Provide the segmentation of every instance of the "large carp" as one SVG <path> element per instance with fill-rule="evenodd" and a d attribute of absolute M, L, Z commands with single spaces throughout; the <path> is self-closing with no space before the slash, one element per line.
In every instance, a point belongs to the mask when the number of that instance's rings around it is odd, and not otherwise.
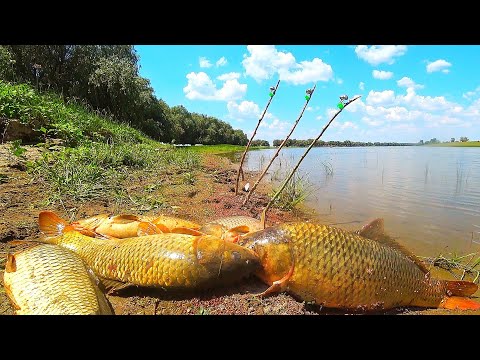
<path fill-rule="evenodd" d="M 283 224 L 267 228 L 241 238 L 238 243 L 252 250 L 259 256 L 263 267 L 257 273 L 258 277 L 271 286 L 263 294 L 279 291 L 288 291 L 300 299 L 327 307 L 345 309 L 387 309 L 404 306 L 429 307 L 439 307 L 451 309 L 480 309 L 480 304 L 465 297 L 477 292 L 477 285 L 471 282 L 438 280 L 431 278 L 427 269 L 414 255 L 383 233 L 383 219 L 377 219 L 356 233 L 329 226 L 300 222 Z"/>

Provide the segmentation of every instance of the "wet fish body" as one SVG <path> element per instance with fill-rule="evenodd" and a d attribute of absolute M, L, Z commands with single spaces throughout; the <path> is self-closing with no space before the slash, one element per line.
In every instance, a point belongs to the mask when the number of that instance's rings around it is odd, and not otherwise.
<path fill-rule="evenodd" d="M 169 289 L 197 289 L 226 284 L 236 281 L 258 269 L 259 265 L 258 258 L 252 251 L 235 244 L 224 241 L 210 235 L 198 236 L 170 233 L 122 239 L 109 239 L 105 240 L 88 237 L 72 230 L 44 240 L 67 248 L 76 253 L 101 277 L 139 286 L 156 287 L 161 287 Z M 41 229 L 48 235 L 56 235 L 51 231 L 57 227 L 50 223 L 51 217 L 44 217 L 41 212 L 39 221 Z"/>
<path fill-rule="evenodd" d="M 288 291 L 304 301 L 312 301 L 327 307 L 347 309 L 388 309 L 403 306 L 434 307 L 442 306 L 447 300 L 452 307 L 471 306 L 480 306 L 470 300 L 461 298 L 460 304 L 452 304 L 457 297 L 447 298 L 447 294 L 462 296 L 472 295 L 478 288 L 475 284 L 468 282 L 451 282 L 430 278 L 428 271 L 413 255 L 390 239 L 382 238 L 369 238 L 334 227 L 300 222 L 275 226 L 246 236 L 238 242 L 258 254 L 263 267 L 257 274 L 262 280 L 271 286 L 267 292 L 280 291 Z"/>
<path fill-rule="evenodd" d="M 217 236 L 228 241 L 236 242 L 239 237 L 256 231 L 263 230 L 263 227 L 260 220 L 246 216 L 231 216 L 214 220 L 206 224 L 199 229 L 199 231 L 208 234 Z"/>
<path fill-rule="evenodd" d="M 39 315 L 76 315 L 99 314 L 113 314 L 111 309 L 104 295 L 97 286 L 97 279 L 77 255 L 67 249 L 52 244 L 39 244 L 25 250 L 12 254 L 8 254 L 4 278 L 4 284 L 6 292 L 15 308 L 16 314 Z"/>

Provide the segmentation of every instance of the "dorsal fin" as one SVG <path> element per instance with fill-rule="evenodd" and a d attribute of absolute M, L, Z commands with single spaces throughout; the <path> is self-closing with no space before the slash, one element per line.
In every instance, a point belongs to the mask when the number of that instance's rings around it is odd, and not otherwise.
<path fill-rule="evenodd" d="M 378 218 L 365 225 L 359 230 L 355 232 L 361 236 L 378 242 L 389 246 L 396 249 L 402 253 L 410 259 L 426 274 L 430 272 L 426 267 L 424 263 L 414 254 L 385 233 L 384 228 L 384 218 Z"/>

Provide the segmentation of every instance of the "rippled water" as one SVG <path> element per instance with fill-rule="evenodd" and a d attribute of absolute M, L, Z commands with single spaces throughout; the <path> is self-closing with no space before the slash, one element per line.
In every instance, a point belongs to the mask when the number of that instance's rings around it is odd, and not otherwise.
<path fill-rule="evenodd" d="M 354 230 L 376 217 L 384 217 L 386 231 L 400 242 L 420 255 L 431 256 L 454 251 L 480 251 L 480 148 L 384 147 L 313 148 L 300 166 L 300 174 L 306 175 L 313 191 L 308 198 L 307 205 L 317 211 L 319 223 L 334 224 L 345 229 Z M 304 152 L 304 148 L 285 148 L 276 160 L 264 181 L 275 181 L 283 171 L 290 170 Z M 246 161 L 246 169 L 259 170 L 265 167 L 276 149 L 249 151 Z"/>

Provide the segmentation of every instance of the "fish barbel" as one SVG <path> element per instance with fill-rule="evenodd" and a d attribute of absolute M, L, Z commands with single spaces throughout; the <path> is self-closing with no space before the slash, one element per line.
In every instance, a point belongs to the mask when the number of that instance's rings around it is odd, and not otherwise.
<path fill-rule="evenodd" d="M 232 216 L 228 217 L 220 218 L 209 222 L 202 226 L 198 231 L 203 233 L 217 236 L 228 241 L 234 242 L 238 241 L 239 237 L 256 231 L 263 230 L 263 227 L 260 220 L 246 216 Z"/>
<path fill-rule="evenodd" d="M 37 244 L 25 250 L 8 254 L 4 277 L 4 284 L 6 292 L 15 309 L 16 314 L 45 315 L 53 314 L 58 315 L 114 314 L 111 309 L 104 295 L 97 286 L 98 280 L 92 272 L 83 262 L 78 255 L 60 246 L 48 244 Z"/>
<path fill-rule="evenodd" d="M 260 258 L 262 269 L 255 274 L 270 286 L 263 295 L 278 291 L 287 291 L 307 302 L 312 301 L 325 307 L 358 310 L 388 309 L 403 306 L 456 308 L 461 309 L 480 309 L 480 304 L 464 297 L 474 294 L 478 286 L 472 282 L 439 280 L 430 278 L 428 270 L 414 255 L 383 233 L 383 219 L 377 219 L 357 233 L 348 232 L 334 227 L 301 222 L 277 225 L 245 236 L 238 243 L 254 251 Z"/>
<path fill-rule="evenodd" d="M 67 248 L 79 255 L 92 269 L 96 274 L 103 278 L 122 282 L 126 284 L 150 287 L 161 287 L 171 289 L 195 289 L 227 284 L 235 281 L 254 272 L 260 265 L 257 257 L 252 251 L 235 244 L 227 242 L 210 235 L 198 236 L 183 234 L 169 233 L 122 239 L 98 239 L 89 237 L 69 228 L 59 228 L 48 212 L 41 212 L 39 216 L 39 229 L 51 238 L 41 240 L 49 243 L 53 243 Z"/>

